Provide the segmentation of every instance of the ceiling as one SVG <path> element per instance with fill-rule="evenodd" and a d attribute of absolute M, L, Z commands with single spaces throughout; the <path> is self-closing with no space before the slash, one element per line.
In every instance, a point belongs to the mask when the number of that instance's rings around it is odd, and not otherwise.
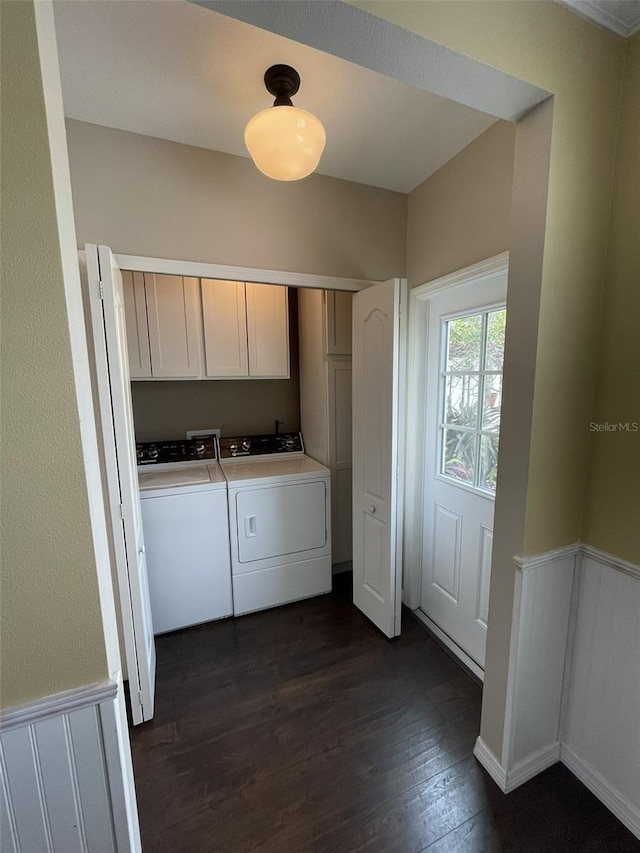
<path fill-rule="evenodd" d="M 265 69 L 275 63 L 291 64 L 300 72 L 302 83 L 293 103 L 318 115 L 327 130 L 327 143 L 318 173 L 405 193 L 420 184 L 495 122 L 496 118 L 405 84 L 326 53 L 187 2 L 153 2 L 142 0 L 95 0 L 91 2 L 57 0 L 54 4 L 65 110 L 67 117 L 247 157 L 243 139 L 244 127 L 251 116 L 273 103 L 262 82 Z"/>
<path fill-rule="evenodd" d="M 640 31 L 640 0 L 559 0 L 559 2 L 581 15 L 611 30 L 624 38 L 629 37 Z"/>

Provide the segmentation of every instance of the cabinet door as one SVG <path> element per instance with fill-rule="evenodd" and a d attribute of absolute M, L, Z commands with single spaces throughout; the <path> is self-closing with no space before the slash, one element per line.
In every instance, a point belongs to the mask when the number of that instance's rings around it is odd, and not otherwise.
<path fill-rule="evenodd" d="M 243 282 L 201 279 L 205 359 L 205 376 L 209 378 L 240 376 L 248 377 L 247 327 L 245 297 L 245 286 Z"/>
<path fill-rule="evenodd" d="M 130 379 L 152 378 L 151 364 L 144 279 L 143 274 L 122 271 L 123 294 L 125 314 Z"/>
<path fill-rule="evenodd" d="M 152 372 L 153 378 L 199 378 L 201 371 L 198 293 L 198 279 L 192 278 L 144 273 Z"/>
<path fill-rule="evenodd" d="M 289 343 L 288 298 L 287 287 L 280 286 L 246 283 L 247 326 L 249 373 L 250 377 L 277 378 L 289 378 Z"/>
<path fill-rule="evenodd" d="M 352 468 L 352 367 L 351 360 L 338 360 L 330 359 L 328 363 L 329 411 L 329 431 L 330 467 L 338 469 Z"/>
<path fill-rule="evenodd" d="M 332 561 L 335 565 L 352 559 L 352 365 L 350 359 L 341 360 L 330 358 L 328 362 L 328 391 L 329 405 L 328 409 L 329 431 L 330 466 L 332 474 Z"/>
<path fill-rule="evenodd" d="M 352 351 L 351 339 L 352 335 L 352 293 L 344 291 L 326 291 L 326 298 L 327 354 L 332 355 L 350 355 Z"/>

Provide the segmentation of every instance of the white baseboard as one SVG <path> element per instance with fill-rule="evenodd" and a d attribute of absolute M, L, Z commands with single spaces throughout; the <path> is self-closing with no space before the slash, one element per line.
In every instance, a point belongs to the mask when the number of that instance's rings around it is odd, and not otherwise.
<path fill-rule="evenodd" d="M 636 837 L 640 838 L 640 809 L 625 797 L 605 779 L 603 775 L 581 758 L 567 746 L 563 744 L 561 748 L 561 761 Z"/>
<path fill-rule="evenodd" d="M 493 752 L 482 739 L 478 736 L 474 749 L 474 755 L 503 792 L 507 794 L 514 790 L 560 760 L 561 747 L 559 741 L 549 744 L 521 761 L 509 771 L 504 768 Z"/>
<path fill-rule="evenodd" d="M 501 790 L 506 794 L 506 772 L 493 752 L 486 744 L 481 737 L 477 737 L 473 752 L 476 758 L 488 773 Z"/>
<path fill-rule="evenodd" d="M 511 792 L 543 771 L 560 761 L 561 747 L 559 741 L 555 741 L 543 747 L 517 763 L 512 769 L 507 772 L 506 779 L 505 793 Z"/>

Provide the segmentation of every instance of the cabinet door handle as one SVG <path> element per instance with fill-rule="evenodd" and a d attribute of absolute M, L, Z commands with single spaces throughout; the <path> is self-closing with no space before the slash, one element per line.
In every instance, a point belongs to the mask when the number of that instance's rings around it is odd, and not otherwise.
<path fill-rule="evenodd" d="M 376 507 L 373 505 L 371 505 L 369 509 L 370 513 L 375 514 L 376 510 Z"/>
<path fill-rule="evenodd" d="M 256 537 L 256 516 L 245 516 L 245 537 L 247 538 Z"/>

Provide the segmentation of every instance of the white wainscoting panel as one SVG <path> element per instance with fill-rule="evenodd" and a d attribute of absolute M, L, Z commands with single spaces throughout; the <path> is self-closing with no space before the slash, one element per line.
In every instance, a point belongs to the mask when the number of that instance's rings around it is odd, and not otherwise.
<path fill-rule="evenodd" d="M 508 792 L 560 760 L 640 839 L 640 567 L 578 543 L 549 553 L 514 560 L 517 572 L 515 588 L 510 669 L 502 761 L 498 759 L 479 737 L 473 752 L 502 790 Z"/>
<path fill-rule="evenodd" d="M 562 702 L 565 661 L 569 628 L 571 598 L 576 557 L 575 552 L 567 555 L 564 551 L 551 552 L 546 560 L 529 564 L 525 561 L 519 561 L 518 570 L 521 574 L 520 596 L 517 620 L 516 657 L 513 684 L 511 722 L 507 754 L 508 758 L 507 773 L 513 773 L 518 766 L 531 763 L 543 753 L 549 757 L 548 765 L 554 763 L 559 759 L 559 727 Z"/>
<path fill-rule="evenodd" d="M 114 746 L 112 732 L 105 730 L 104 719 L 114 719 L 113 705 L 118 701 L 115 683 L 109 682 L 59 695 L 9 711 L 4 715 L 0 732 L 0 756 L 2 851 L 10 853 L 120 853 L 139 849 L 122 809 L 115 815 L 114 804 L 123 800 L 122 762 L 119 755 L 108 757 L 105 744 Z"/>
<path fill-rule="evenodd" d="M 598 559 L 591 548 L 582 558 L 573 646 L 573 656 L 563 728 L 563 761 L 635 833 L 640 836 L 640 579 L 630 571 L 612 566 L 607 554 Z"/>

